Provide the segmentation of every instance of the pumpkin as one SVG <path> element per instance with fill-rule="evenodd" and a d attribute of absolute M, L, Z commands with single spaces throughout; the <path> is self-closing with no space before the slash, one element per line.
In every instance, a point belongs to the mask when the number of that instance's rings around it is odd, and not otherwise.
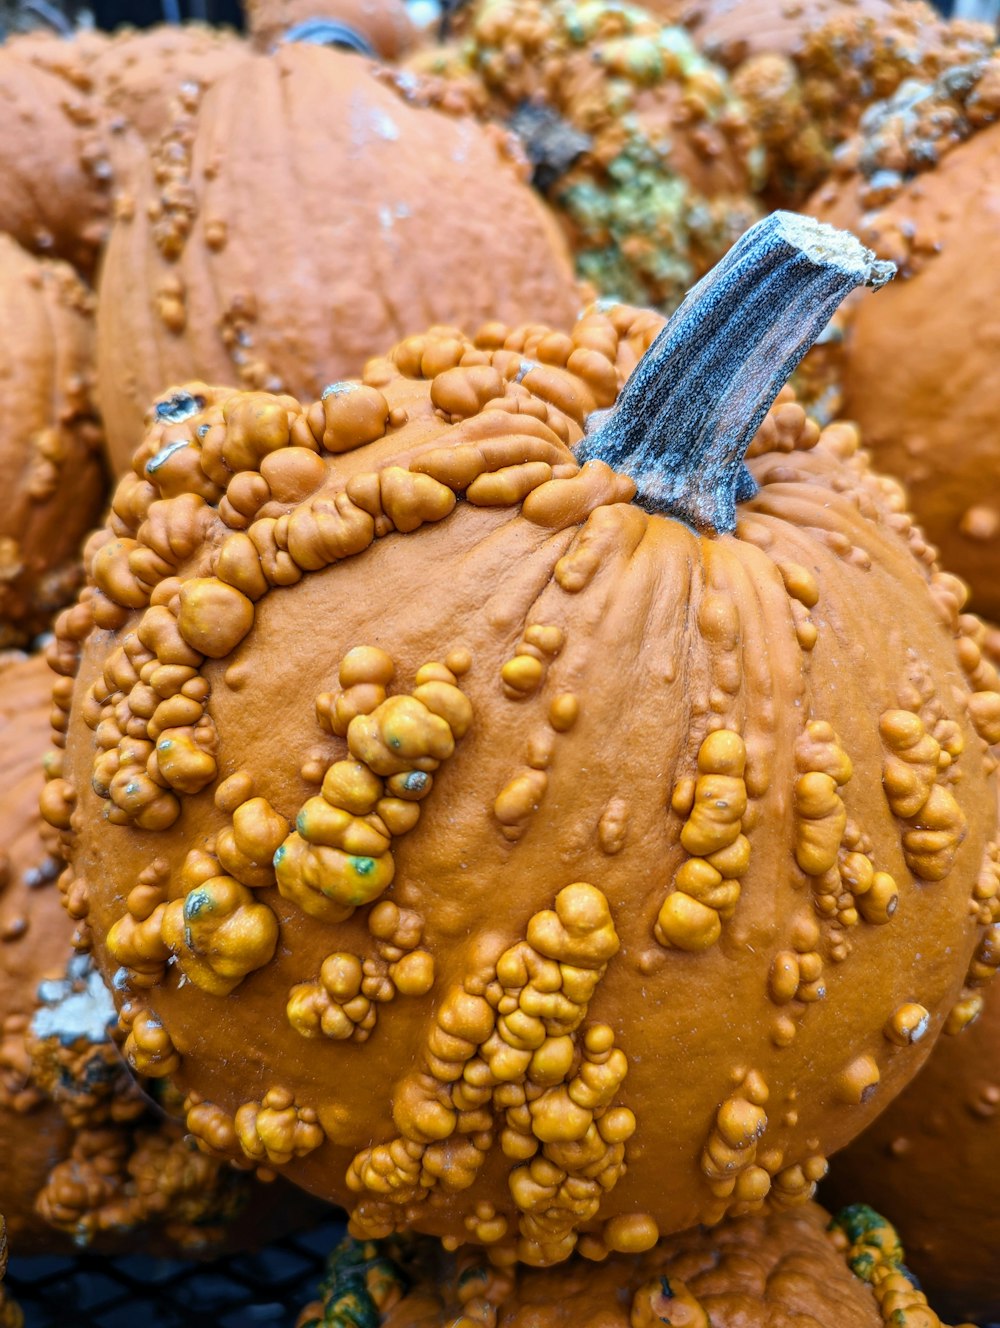
<path fill-rule="evenodd" d="M 53 73 L 17 55 L 17 42 L 0 45 L 0 232 L 9 234 L 31 252 L 65 259 L 86 274 L 92 273 L 109 224 L 111 175 L 108 138 L 97 107 L 85 92 Z M 36 38 L 21 38 L 35 44 Z"/>
<path fill-rule="evenodd" d="M 282 40 L 303 40 L 341 46 L 386 60 L 397 60 L 416 43 L 417 33 L 402 0 L 246 0 L 244 7 L 247 27 L 252 44 L 260 51 L 271 52 Z"/>
<path fill-rule="evenodd" d="M 243 1176 L 193 1148 L 177 1124 L 153 1114 L 133 1083 L 107 1030 L 115 1008 L 87 956 L 72 956 L 73 924 L 62 908 L 57 880 L 61 867 L 38 811 L 43 755 L 48 737 L 52 676 L 43 658 L 37 656 L 0 663 L 0 734 L 2 738 L 0 822 L 0 1154 L 3 1160 L 3 1202 L 10 1236 L 18 1253 L 67 1252 L 79 1247 L 216 1253 L 222 1243 L 240 1246 L 308 1220 L 317 1206 L 285 1192 L 263 1194 Z M 168 1091 L 160 1099 L 170 1107 Z"/>
<path fill-rule="evenodd" d="M 25 34 L 5 43 L 0 51 L 0 230 L 9 232 L 31 251 L 65 258 L 91 280 L 110 228 L 113 184 L 122 185 L 129 156 L 121 144 L 126 124 L 150 144 L 167 128 L 172 98 L 187 84 L 202 90 L 245 56 L 248 47 L 236 35 L 198 24 L 161 25 L 140 33 L 125 29 L 111 37 L 86 29 L 69 38 L 42 33 Z"/>
<path fill-rule="evenodd" d="M 765 195 L 772 204 L 801 203 L 832 169 L 834 149 L 854 131 L 866 107 L 889 95 L 908 79 L 930 77 L 986 54 L 996 38 L 987 24 L 945 20 L 923 0 L 808 0 L 804 3 L 776 5 L 769 0 L 689 0 L 682 17 L 700 48 L 732 73 L 733 87 L 763 139 L 768 157 Z"/>
<path fill-rule="evenodd" d="M 998 480 L 996 422 L 1000 406 L 1000 324 L 995 317 L 1000 288 L 1000 241 L 994 219 L 1000 188 L 1000 59 L 995 55 L 930 85 L 910 84 L 870 117 L 839 174 L 816 194 L 809 207 L 828 219 L 857 224 L 867 243 L 899 262 L 902 275 L 873 319 L 863 306 L 848 314 L 848 329 L 835 357 L 846 413 L 859 422 L 880 466 L 904 480 L 915 512 L 946 565 L 969 582 L 975 607 L 987 616 L 1000 617 L 997 558 L 1000 547 L 1000 484 Z"/>
<path fill-rule="evenodd" d="M 170 384 L 196 377 L 314 395 L 398 337 L 434 322 L 475 325 L 494 308 L 511 321 L 536 316 L 569 325 L 579 306 L 568 255 L 552 224 L 496 138 L 474 124 L 410 107 L 375 76 L 373 66 L 354 54 L 297 43 L 283 46 L 275 55 L 250 58 L 211 89 L 195 115 L 196 93 L 187 94 L 189 110 L 153 155 L 150 172 L 116 222 L 101 274 L 98 367 L 101 404 L 113 464 L 122 471 L 142 436 L 142 417 L 152 397 Z"/>
<path fill-rule="evenodd" d="M 124 120 L 151 147 L 171 125 L 171 101 L 185 85 L 194 84 L 203 92 L 247 57 L 248 45 L 233 32 L 199 23 L 179 24 L 161 24 L 142 31 L 123 29 L 98 46 L 87 66 L 90 85 L 112 124 Z"/>
<path fill-rule="evenodd" d="M 573 1250 L 639 1252 L 673 1229 L 810 1196 L 826 1163 L 914 1073 L 944 1021 L 962 1019 L 966 969 L 997 900 L 992 742 L 1000 735 L 998 682 L 959 615 L 965 587 L 938 570 L 894 483 L 870 474 L 851 425 L 819 430 L 791 398 L 766 406 L 847 289 L 889 275 L 852 237 L 778 213 L 746 234 L 666 325 L 651 312 L 600 304 L 565 332 L 491 322 L 472 338 L 441 327 L 409 338 L 315 402 L 190 384 L 163 402 L 87 553 L 88 586 L 55 627 L 57 741 L 67 744 L 41 802 L 70 859 L 66 899 L 120 1003 L 127 1059 L 143 1075 L 171 1074 L 187 1097 L 187 1128 L 209 1149 L 275 1170 L 350 1208 L 353 1234 L 378 1237 L 405 1227 L 490 1245 L 496 1259 L 552 1264 Z"/>
<path fill-rule="evenodd" d="M 905 1328 L 941 1328 L 941 1323 L 909 1276 L 895 1230 L 867 1206 L 853 1205 L 833 1220 L 813 1202 L 794 1211 L 730 1220 L 711 1231 L 700 1229 L 663 1240 L 642 1256 L 611 1256 L 597 1268 L 579 1259 L 555 1269 L 495 1269 L 476 1251 L 453 1259 L 427 1241 L 410 1238 L 361 1242 L 347 1238 L 330 1256 L 321 1301 L 305 1309 L 297 1328 L 473 1328 L 652 1328 L 659 1323 L 684 1328 L 880 1328 L 886 1322 Z"/>
<path fill-rule="evenodd" d="M 0 388 L 4 406 L 0 419 L 0 488 L 4 496 L 0 522 L 0 649 L 24 642 L 47 627 L 55 611 L 74 595 L 79 582 L 79 545 L 96 519 L 105 497 L 106 481 L 101 452 L 102 433 L 92 398 L 94 370 L 93 298 L 66 264 L 33 258 L 8 236 L 0 235 Z"/>
<path fill-rule="evenodd" d="M 1000 1279 L 994 1255 L 1000 1244 L 1000 1218 L 993 1188 L 1000 1156 L 1000 1004 L 989 991 L 981 1015 L 958 1036 L 941 1038 L 925 1068 L 863 1135 L 833 1160 L 825 1195 L 835 1202 L 863 1177 L 872 1201 L 899 1214 L 899 1225 L 915 1272 L 938 1306 L 981 1323 L 1000 1316 Z M 995 926 L 983 947 L 988 957 L 1000 942 Z"/>
<path fill-rule="evenodd" d="M 756 137 L 722 70 L 707 62 L 684 33 L 630 4 L 607 6 L 577 0 L 481 0 L 464 11 L 462 41 L 455 47 L 417 52 L 411 67 L 442 81 L 411 89 L 410 96 L 447 98 L 462 92 L 482 116 L 502 122 L 518 134 L 534 167 L 534 179 L 559 216 L 575 255 L 578 274 L 604 295 L 670 310 L 761 213 L 751 195 L 760 163 Z"/>
<path fill-rule="evenodd" d="M 10 1299 L 0 1284 L 0 1328 L 22 1328 L 23 1322 L 23 1317 L 15 1304 Z M 8 1252 L 5 1220 L 0 1214 L 0 1283 L 2 1283 L 6 1270 L 8 1258 Z"/>

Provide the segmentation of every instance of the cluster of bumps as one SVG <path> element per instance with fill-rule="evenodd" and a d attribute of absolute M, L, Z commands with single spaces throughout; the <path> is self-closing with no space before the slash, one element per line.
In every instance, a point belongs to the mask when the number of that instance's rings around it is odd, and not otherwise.
<path fill-rule="evenodd" d="M 990 26 L 942 19 L 920 0 L 450 0 L 247 0 L 244 35 L 197 24 L 107 35 L 48 16 L 58 31 L 0 31 L 0 734 L 0 1259 L 79 1248 L 203 1257 L 252 1248 L 341 1205 L 348 1230 L 298 1328 L 930 1328 L 1000 1319 L 1000 1214 L 988 1181 L 1000 1159 L 1000 1004 L 987 993 L 1000 960 L 998 581 L 1000 377 L 976 357 L 999 347 L 1000 241 L 989 230 L 1000 188 L 1000 55 Z M 826 328 L 812 291 L 779 273 L 785 311 L 765 330 L 718 306 L 716 266 L 774 206 L 844 224 L 900 273 L 884 295 L 852 294 Z M 737 515 L 731 531 L 658 499 L 659 471 L 686 465 L 672 434 L 706 448 L 686 485 L 733 485 Z M 654 362 L 669 317 L 704 277 L 698 352 L 683 346 L 641 410 L 623 392 L 632 370 Z M 931 307 L 943 330 L 925 355 L 904 340 Z M 0 1285 L 0 1328 L 26 1322 Z M 914 1272 L 892 1227 L 859 1197 L 899 1218 Z M 776 356 L 760 388 L 759 345 Z"/>

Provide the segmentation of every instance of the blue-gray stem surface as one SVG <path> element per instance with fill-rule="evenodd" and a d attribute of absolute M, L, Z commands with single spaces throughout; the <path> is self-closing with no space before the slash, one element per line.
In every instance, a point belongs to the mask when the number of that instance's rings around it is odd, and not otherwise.
<path fill-rule="evenodd" d="M 636 501 L 648 510 L 672 516 L 700 531 L 722 534 L 735 530 L 737 504 L 753 496 L 757 487 L 745 463 L 746 451 L 773 401 L 843 299 L 858 286 L 882 287 L 895 273 L 895 264 L 877 259 L 854 235 L 804 216 L 777 211 L 753 226 L 688 294 L 631 375 L 614 407 L 575 449 L 579 461 L 599 459 L 637 481 Z"/>

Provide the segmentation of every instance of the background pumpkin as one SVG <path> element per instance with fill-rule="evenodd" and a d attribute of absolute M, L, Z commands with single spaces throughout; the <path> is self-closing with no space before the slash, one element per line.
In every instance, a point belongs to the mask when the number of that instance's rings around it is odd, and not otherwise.
<path fill-rule="evenodd" d="M 667 313 L 761 213 L 750 193 L 757 186 L 761 162 L 757 139 L 722 70 L 706 61 L 683 31 L 665 26 L 645 10 L 631 5 L 604 6 L 576 0 L 482 0 L 461 10 L 462 38 L 453 46 L 418 51 L 409 64 L 443 81 L 409 92 L 417 97 L 464 98 L 483 116 L 502 122 L 517 133 L 535 167 L 534 180 L 554 208 L 574 252 L 578 272 L 599 294 L 654 305 Z"/>
<path fill-rule="evenodd" d="M 577 1259 L 556 1269 L 499 1271 L 474 1252 L 454 1260 L 426 1241 L 345 1242 L 332 1253 L 322 1301 L 304 1310 L 298 1328 L 318 1328 L 362 1321 L 374 1328 L 438 1328 L 459 1323 L 494 1328 L 651 1328 L 662 1323 L 680 1328 L 880 1328 L 885 1323 L 940 1328 L 940 1319 L 926 1307 L 926 1297 L 910 1282 L 893 1229 L 869 1209 L 854 1207 L 833 1221 L 814 1203 L 793 1211 L 726 1222 L 709 1232 L 702 1229 L 664 1240 L 639 1257 L 612 1256 L 598 1266 Z"/>
<path fill-rule="evenodd" d="M 151 148 L 171 124 L 171 102 L 185 85 L 195 84 L 202 93 L 250 54 L 247 43 L 234 32 L 198 23 L 162 24 L 141 31 L 122 29 L 96 48 L 86 67 L 90 85 L 112 123 L 124 120 Z"/>
<path fill-rule="evenodd" d="M 855 129 L 866 107 L 893 93 L 903 82 L 915 78 L 934 78 L 945 70 L 987 54 L 996 39 L 988 24 L 946 20 L 922 0 L 808 0 L 801 4 L 777 5 L 768 0 L 689 0 L 681 17 L 701 49 L 732 73 L 733 86 L 763 140 L 768 155 L 765 195 L 773 207 L 802 202 L 830 171 L 835 148 Z"/>
<path fill-rule="evenodd" d="M 808 210 L 828 220 L 857 227 L 865 242 L 900 264 L 900 278 L 875 310 L 861 306 L 848 315 L 848 329 L 836 356 L 846 414 L 858 421 L 879 465 L 905 481 L 914 510 L 945 564 L 968 581 L 976 609 L 993 618 L 1000 616 L 996 553 L 1000 545 L 1000 482 L 998 478 L 996 421 L 1000 412 L 1000 325 L 995 314 L 1000 293 L 1000 234 L 996 225 L 1000 191 L 1000 59 L 996 54 L 933 85 L 909 85 L 868 119 L 842 170 L 811 199 Z"/>
<path fill-rule="evenodd" d="M 0 93 L 11 105 L 0 124 L 0 229 L 9 232 L 30 250 L 67 259 L 91 282 L 111 226 L 112 195 L 127 186 L 129 129 L 151 147 L 168 126 L 173 99 L 185 88 L 203 90 L 250 52 L 248 46 L 236 34 L 202 24 L 158 25 L 146 30 L 121 29 L 112 36 L 87 28 L 68 38 L 40 32 L 21 35 L 6 42 L 0 52 Z"/>
<path fill-rule="evenodd" d="M 37 813 L 44 751 L 49 738 L 52 675 L 44 659 L 37 656 L 0 662 L 0 1078 L 0 1154 L 3 1158 L 3 1201 L 9 1235 L 17 1253 L 69 1252 L 83 1246 L 103 1250 L 141 1249 L 160 1253 L 215 1253 L 227 1245 L 244 1248 L 316 1217 L 317 1205 L 283 1187 L 266 1190 L 190 1147 L 180 1126 L 153 1112 L 131 1080 L 102 1021 L 115 1017 L 111 1000 L 86 957 L 72 957 L 73 924 L 62 908 L 56 880 L 63 865 L 51 851 L 53 837 Z"/>
<path fill-rule="evenodd" d="M 958 1037 L 942 1037 L 922 1072 L 861 1137 L 834 1159 L 825 1192 L 826 1201 L 836 1203 L 863 1175 L 867 1192 L 879 1206 L 894 1205 L 913 1269 L 935 1304 L 951 1313 L 984 1322 L 1000 1316 L 1000 1279 L 994 1255 L 1000 1244 L 1000 1219 L 994 1190 L 1000 1150 L 1000 1004 L 990 992 L 981 1016 Z M 989 945 L 999 943 L 994 929 Z"/>
<path fill-rule="evenodd" d="M 793 281 L 780 261 L 788 228 L 825 253 L 830 234 L 785 217 L 743 239 L 696 301 L 675 315 L 680 358 L 647 384 L 646 369 L 607 428 L 630 427 L 669 398 L 647 441 L 654 461 L 636 480 L 570 451 L 596 407 L 608 407 L 661 324 L 651 313 L 601 306 L 564 333 L 490 323 L 471 341 L 445 328 L 411 338 L 315 403 L 199 387 L 165 402 L 88 553 L 89 588 L 58 623 L 53 661 L 73 691 L 65 757 L 42 800 L 74 863 L 67 896 L 122 1000 L 131 1062 L 146 1075 L 170 1070 L 188 1096 L 187 1126 L 207 1147 L 243 1156 L 353 1207 L 353 1231 L 379 1235 L 405 1224 L 541 1264 L 566 1257 L 578 1239 L 590 1253 L 648 1248 L 661 1232 L 757 1207 L 769 1192 L 786 1205 L 807 1199 L 825 1168 L 823 1150 L 844 1144 L 916 1070 L 942 1021 L 972 1016 L 961 985 L 980 930 L 997 910 L 991 741 L 997 736 L 996 677 L 958 614 L 965 588 L 937 569 L 893 482 L 871 476 L 849 425 L 818 431 L 790 399 L 774 408 L 750 448 L 760 495 L 730 510 L 753 489 L 739 460 L 764 406 L 732 405 L 736 445 L 717 487 L 715 448 L 670 463 L 699 477 L 686 520 L 738 533 L 713 539 L 645 511 L 676 478 L 660 455 L 706 407 L 730 409 L 710 365 L 734 337 L 751 359 L 729 382 L 739 394 L 758 371 L 772 392 L 844 291 L 794 248 Z M 745 272 L 759 236 L 777 265 L 759 290 Z M 790 310 L 781 332 L 758 321 L 780 302 Z M 848 285 L 882 274 L 852 257 Z M 252 1028 L 252 1051 L 234 1060 L 231 1046 Z"/>
<path fill-rule="evenodd" d="M 87 275 L 93 272 L 108 228 L 110 211 L 111 169 L 108 138 L 97 107 L 81 88 L 17 55 L 16 42 L 0 45 L 0 233 L 7 233 L 33 253 L 64 258 Z"/>
<path fill-rule="evenodd" d="M 93 298 L 66 264 L 33 258 L 8 237 L 0 234 L 0 390 L 4 406 L 0 419 L 0 491 L 4 496 L 0 524 L 0 648 L 21 643 L 47 628 L 56 610 L 75 594 L 80 578 L 79 545 L 96 520 L 107 489 L 101 450 L 102 433 L 92 398 L 94 371 Z"/>
<path fill-rule="evenodd" d="M 340 51 L 292 43 L 271 56 L 251 58 L 211 90 L 196 113 L 194 99 L 153 157 L 149 174 L 116 222 L 102 271 L 98 322 L 100 399 L 113 463 L 121 472 L 142 436 L 142 417 L 157 391 L 192 377 L 315 395 L 394 339 L 429 322 L 475 324 L 493 308 L 508 319 L 539 316 L 568 326 L 579 303 L 565 246 L 497 138 L 474 124 L 411 108 L 376 77 L 368 61 Z"/>

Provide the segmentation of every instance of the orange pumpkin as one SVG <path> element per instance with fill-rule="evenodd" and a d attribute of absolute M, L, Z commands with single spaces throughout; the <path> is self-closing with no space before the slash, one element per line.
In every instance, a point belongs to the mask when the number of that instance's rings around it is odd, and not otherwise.
<path fill-rule="evenodd" d="M 17 1253 L 26 1254 L 78 1248 L 216 1252 L 222 1243 L 244 1246 L 310 1219 L 317 1206 L 282 1192 L 262 1194 L 248 1180 L 192 1147 L 177 1124 L 156 1118 L 136 1089 L 106 1028 L 115 1015 L 110 997 L 86 957 L 72 957 L 73 924 L 63 910 L 56 880 L 61 868 L 38 812 L 43 753 L 48 736 L 52 676 L 43 658 L 35 657 L 0 663 L 0 734 L 2 738 L 0 824 L 0 1155 L 3 1159 L 2 1195 L 8 1231 Z"/>
<path fill-rule="evenodd" d="M 248 44 L 232 32 L 195 22 L 182 24 L 159 24 L 141 31 L 123 27 L 112 35 L 93 30 L 78 30 L 71 39 L 38 33 L 16 38 L 7 48 L 20 59 L 56 76 L 94 102 L 105 125 L 105 141 L 112 154 L 125 122 L 151 145 L 169 125 L 170 104 L 184 83 L 193 83 L 203 91 L 248 53 Z"/>
<path fill-rule="evenodd" d="M 474 1252 L 455 1260 L 425 1241 L 344 1242 L 330 1256 L 322 1301 L 304 1310 L 297 1328 L 335 1328 L 348 1324 L 376 1328 L 637 1328 L 851 1328 L 941 1328 L 941 1322 L 909 1278 L 894 1229 L 870 1209 L 856 1204 L 832 1221 L 816 1204 L 809 1204 L 795 1211 L 728 1221 L 710 1232 L 702 1229 L 667 1239 L 640 1257 L 612 1256 L 596 1268 L 579 1259 L 556 1269 L 499 1271 Z"/>
<path fill-rule="evenodd" d="M 250 53 L 246 42 L 232 32 L 197 23 L 179 25 L 165 24 L 139 31 L 121 30 L 99 46 L 86 66 L 92 93 L 99 99 L 105 115 L 113 125 L 124 120 L 151 148 L 171 124 L 171 103 L 185 85 L 194 85 L 202 92 L 244 60 Z"/>
<path fill-rule="evenodd" d="M 85 273 L 92 273 L 109 224 L 111 176 L 108 139 L 98 111 L 85 91 L 17 54 L 18 41 L 0 46 L 0 233 L 7 233 L 31 252 L 64 258 Z"/>
<path fill-rule="evenodd" d="M 0 514 L 0 648 L 22 643 L 47 628 L 54 612 L 76 593 L 80 574 L 79 545 L 96 520 L 105 497 L 106 481 L 101 454 L 101 430 L 92 399 L 94 369 L 93 299 L 66 264 L 33 258 L 7 236 L 0 235 L 0 390 L 4 401 L 0 420 L 0 489 L 4 498 Z"/>
<path fill-rule="evenodd" d="M 235 35 L 197 24 L 161 25 L 143 32 L 124 30 L 111 37 L 87 29 L 69 38 L 36 32 L 11 39 L 0 51 L 0 227 L 31 251 L 68 260 L 88 279 L 92 279 L 111 224 L 113 186 L 122 187 L 129 157 L 121 144 L 126 123 L 150 145 L 167 127 L 171 102 L 184 85 L 203 89 L 244 57 L 249 48 Z"/>
<path fill-rule="evenodd" d="M 318 396 L 325 383 L 361 368 L 365 360 L 397 337 L 431 322 L 475 324 L 493 308 L 512 321 L 535 315 L 568 326 L 579 303 L 567 254 L 552 223 L 494 137 L 474 124 L 408 107 L 357 54 L 292 43 L 271 56 L 255 56 L 210 90 L 196 114 L 196 95 L 152 159 L 151 175 L 119 215 L 104 263 L 100 288 L 98 365 L 101 403 L 113 462 L 122 471 L 142 435 L 142 416 L 157 391 L 194 377 Z"/>
<path fill-rule="evenodd" d="M 341 46 L 386 60 L 397 60 L 416 44 L 417 33 L 402 0 L 246 0 L 244 7 L 250 41 L 259 51 L 270 52 L 283 40 L 304 40 Z"/>
<path fill-rule="evenodd" d="M 770 0 L 689 0 L 681 17 L 702 50 L 732 72 L 733 86 L 763 139 L 768 155 L 766 197 L 773 203 L 801 203 L 832 169 L 834 149 L 855 130 L 865 108 L 894 92 L 905 80 L 930 77 L 986 54 L 996 39 L 987 24 L 945 20 L 922 0 L 807 0 L 803 3 L 776 5 Z"/>
<path fill-rule="evenodd" d="M 848 316 L 848 330 L 836 356 L 845 412 L 859 422 L 880 466 L 904 480 L 916 514 L 947 565 L 971 584 L 974 607 L 994 619 L 1000 615 L 997 561 L 1000 544 L 1000 491 L 996 421 L 1000 408 L 1000 325 L 995 314 L 1000 291 L 1000 234 L 995 222 L 1000 186 L 1000 57 L 995 56 L 933 86 L 910 85 L 868 120 L 841 173 L 820 190 L 809 207 L 838 224 L 856 225 L 866 242 L 900 264 L 900 277 L 877 312 L 861 306 Z"/>
<path fill-rule="evenodd" d="M 352 1231 L 370 1236 L 409 1226 L 535 1263 L 651 1247 L 659 1233 L 811 1195 L 829 1149 L 845 1144 L 914 1073 L 942 1024 L 969 1011 L 962 983 L 981 932 L 998 911 L 992 742 L 1000 735 L 998 681 L 959 615 L 965 587 L 938 570 L 894 483 L 872 476 L 850 425 L 819 431 L 792 400 L 766 405 L 847 288 L 887 275 L 850 237 L 782 213 L 747 234 L 673 317 L 621 396 L 622 383 L 662 326 L 655 314 L 602 304 L 566 332 L 489 323 L 473 339 L 444 328 L 411 337 L 315 402 L 193 385 L 163 403 L 87 554 L 88 588 L 59 621 L 52 654 L 66 751 L 42 798 L 72 863 L 66 895 L 122 1005 L 126 1055 L 141 1074 L 171 1073 L 187 1095 L 187 1128 L 209 1148 L 283 1173 L 352 1209 Z"/>
<path fill-rule="evenodd" d="M 959 1036 L 941 1038 L 926 1067 L 863 1135 L 834 1159 L 826 1192 L 828 1201 L 836 1202 L 862 1178 L 874 1202 L 899 1214 L 899 1224 L 914 1271 L 935 1302 L 950 1312 L 984 1322 L 1000 1316 L 1000 1274 L 994 1252 L 1000 1247 L 1000 1215 L 995 1194 L 995 1179 L 1000 1161 L 1000 1004 L 990 992 L 980 1017 Z M 993 927 L 988 954 L 1000 944 L 1000 936 Z"/>
<path fill-rule="evenodd" d="M 418 51 L 409 65 L 432 81 L 413 85 L 409 71 L 400 80 L 411 97 L 471 105 L 480 116 L 508 125 L 519 136 L 534 167 L 534 178 L 566 232 L 580 274 L 599 294 L 671 310 L 761 212 L 751 193 L 759 182 L 760 152 L 755 134 L 723 71 L 707 61 L 684 32 L 667 26 L 644 9 L 630 4 L 596 5 L 577 0 L 480 0 L 462 9 L 462 38 L 456 45 Z"/>

